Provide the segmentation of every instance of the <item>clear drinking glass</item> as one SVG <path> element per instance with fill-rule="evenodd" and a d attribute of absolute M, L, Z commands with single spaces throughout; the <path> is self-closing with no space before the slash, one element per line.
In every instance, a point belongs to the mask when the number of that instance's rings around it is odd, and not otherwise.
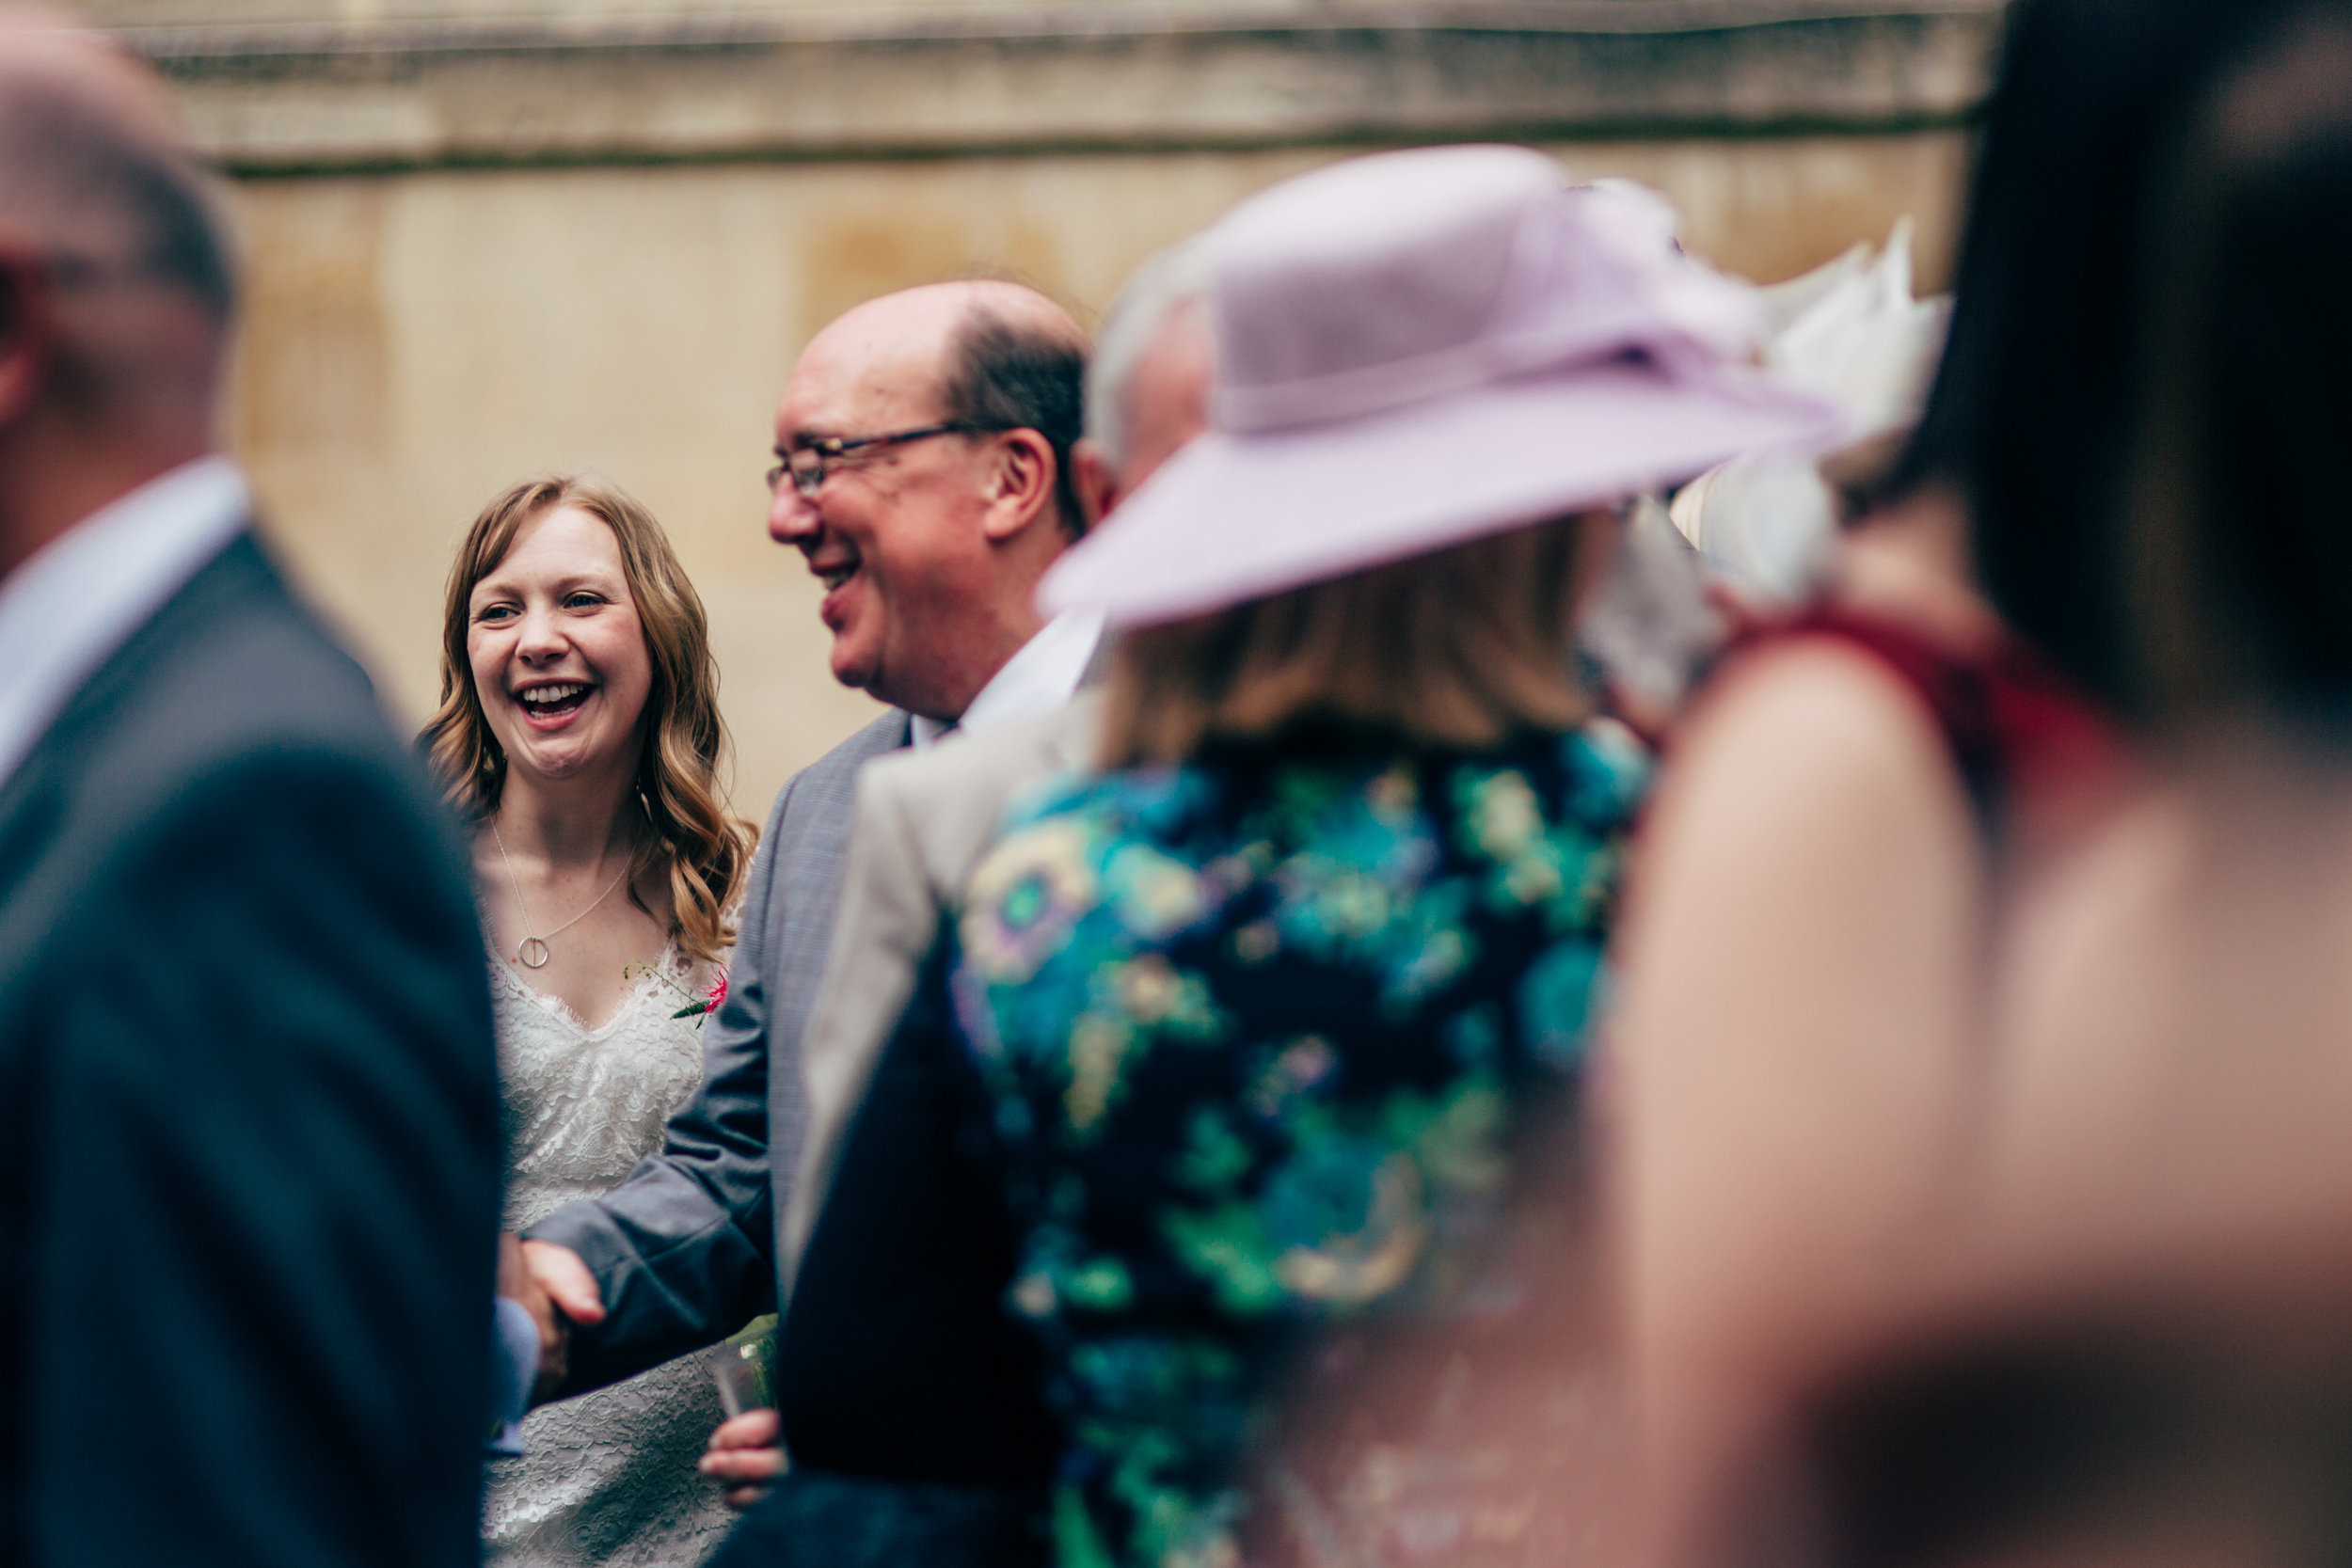
<path fill-rule="evenodd" d="M 752 1410 L 771 1407 L 771 1401 L 768 1388 L 766 1355 L 771 1341 L 765 1334 L 752 1338 L 741 1337 L 723 1342 L 708 1353 L 708 1363 L 725 1415 L 731 1419 Z"/>

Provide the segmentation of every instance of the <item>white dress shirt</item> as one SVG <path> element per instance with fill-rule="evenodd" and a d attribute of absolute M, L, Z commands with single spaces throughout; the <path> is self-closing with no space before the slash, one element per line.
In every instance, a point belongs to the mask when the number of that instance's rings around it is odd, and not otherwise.
<path fill-rule="evenodd" d="M 1052 619 L 1009 659 L 973 699 L 960 720 L 951 725 L 919 715 L 911 715 L 912 744 L 923 749 L 950 730 L 964 732 L 984 730 L 1011 721 L 1049 712 L 1067 705 L 1076 691 L 1102 639 L 1104 616 L 1098 610 L 1067 610 Z"/>
<path fill-rule="evenodd" d="M 231 461 L 215 454 L 185 464 L 136 488 L 67 529 L 0 581 L 0 785 L 5 785 L 86 681 L 156 611 L 245 528 L 251 507 L 246 484 Z"/>

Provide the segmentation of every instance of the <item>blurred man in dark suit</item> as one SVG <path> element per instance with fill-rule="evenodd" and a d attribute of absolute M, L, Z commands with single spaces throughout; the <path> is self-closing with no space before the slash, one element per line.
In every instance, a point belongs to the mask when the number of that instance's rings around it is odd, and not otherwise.
<path fill-rule="evenodd" d="M 233 295 L 231 265 L 205 188 L 148 72 L 67 19 L 0 16 L 0 1562 L 52 1568 L 326 1568 L 459 1564 L 474 1560 L 499 1174 L 495 1066 L 480 947 L 465 876 L 428 787 L 380 716 L 367 680 L 296 602 L 252 537 L 244 481 L 214 449 L 215 391 Z"/>

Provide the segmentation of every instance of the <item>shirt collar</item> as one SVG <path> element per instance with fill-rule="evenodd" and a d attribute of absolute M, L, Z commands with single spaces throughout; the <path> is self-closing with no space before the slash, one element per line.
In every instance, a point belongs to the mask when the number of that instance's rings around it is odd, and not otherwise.
<path fill-rule="evenodd" d="M 918 748 L 927 747 L 949 730 L 967 731 L 982 730 L 1065 706 L 1080 686 L 1103 635 L 1104 616 L 1098 610 L 1068 610 L 1053 618 L 1018 650 L 971 701 L 961 719 L 951 724 L 918 715 L 911 715 L 911 742 Z"/>
<path fill-rule="evenodd" d="M 183 465 L 117 499 L 63 531 L 0 581 L 0 784 L 10 778 L 83 684 L 167 600 L 243 529 L 251 508 L 246 484 L 232 462 L 215 454 Z"/>

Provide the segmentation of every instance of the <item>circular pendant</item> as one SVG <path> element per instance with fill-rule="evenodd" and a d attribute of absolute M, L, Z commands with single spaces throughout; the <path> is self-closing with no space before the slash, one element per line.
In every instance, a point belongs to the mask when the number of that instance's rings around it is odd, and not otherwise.
<path fill-rule="evenodd" d="M 528 937 L 518 944 L 516 955 L 518 961 L 527 968 L 534 970 L 544 967 L 549 960 L 551 953 L 548 943 L 539 937 Z"/>

